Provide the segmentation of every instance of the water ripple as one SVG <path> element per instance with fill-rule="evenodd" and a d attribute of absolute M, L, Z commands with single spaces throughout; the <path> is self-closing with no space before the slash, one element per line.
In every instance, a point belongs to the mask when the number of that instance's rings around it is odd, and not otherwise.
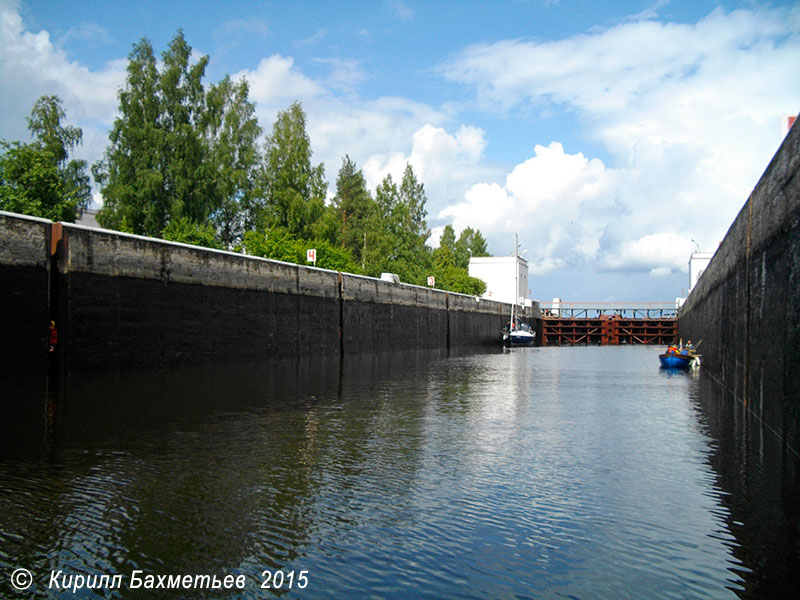
<path fill-rule="evenodd" d="M 312 375 L 295 389 L 253 376 L 248 388 L 239 378 L 209 382 L 172 401 L 209 407 L 168 419 L 140 420 L 134 428 L 74 433 L 63 430 L 45 457 L 0 462 L 0 568 L 21 564 L 39 573 L 55 568 L 82 573 L 130 573 L 133 567 L 159 573 L 245 573 L 249 583 L 242 596 L 257 598 L 263 569 L 307 570 L 314 597 L 368 596 L 386 598 L 666 597 L 683 598 L 730 597 L 740 592 L 753 567 L 741 552 L 742 521 L 731 516 L 730 497 L 710 463 L 719 451 L 691 398 L 697 393 L 693 379 L 662 376 L 642 349 L 616 349 L 618 360 L 608 363 L 608 349 L 548 349 L 459 357 L 402 370 L 398 365 L 346 375 L 339 385 L 314 388 Z M 86 415 L 75 414 L 64 420 L 73 423 Z M 76 388 L 71 398 L 89 391 Z"/>

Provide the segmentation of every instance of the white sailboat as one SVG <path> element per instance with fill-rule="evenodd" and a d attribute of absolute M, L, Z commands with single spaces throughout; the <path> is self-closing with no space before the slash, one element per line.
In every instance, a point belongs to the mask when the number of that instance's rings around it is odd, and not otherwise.
<path fill-rule="evenodd" d="M 511 309 L 511 316 L 509 324 L 503 329 L 503 340 L 504 344 L 514 346 L 531 346 L 535 341 L 535 332 L 528 323 L 523 323 L 515 314 L 515 309 L 517 304 L 516 298 L 519 288 L 519 271 L 517 262 L 518 236 L 515 232 L 514 257 L 515 285 L 514 296 Z"/>

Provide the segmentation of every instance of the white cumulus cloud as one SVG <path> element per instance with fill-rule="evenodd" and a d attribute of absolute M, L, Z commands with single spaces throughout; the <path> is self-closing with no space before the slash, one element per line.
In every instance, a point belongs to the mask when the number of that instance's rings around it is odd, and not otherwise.
<path fill-rule="evenodd" d="M 63 51 L 53 43 L 47 31 L 34 32 L 26 31 L 15 2 L 0 2 L 0 129 L 7 140 L 23 140 L 30 139 L 25 120 L 37 99 L 44 95 L 58 95 L 63 102 L 69 123 L 80 125 L 84 131 L 84 146 L 76 151 L 76 155 L 95 160 L 102 154 L 102 146 L 99 150 L 85 142 L 99 137 L 113 121 L 117 108 L 117 92 L 124 82 L 127 60 L 110 61 L 100 71 L 93 71 L 82 65 L 69 59 Z"/>
<path fill-rule="evenodd" d="M 407 164 L 411 164 L 418 179 L 424 183 L 428 200 L 426 207 L 430 216 L 435 216 L 444 206 L 461 200 L 475 181 L 484 178 L 493 178 L 499 174 L 486 164 L 484 154 L 486 143 L 484 131 L 476 127 L 462 125 L 452 134 L 444 128 L 425 123 L 411 134 L 411 146 L 408 152 L 396 151 L 371 155 L 364 165 L 365 177 L 370 188 L 376 187 L 386 175 L 390 174 L 398 183 Z"/>
<path fill-rule="evenodd" d="M 615 211 L 613 192 L 619 173 L 607 168 L 599 159 L 588 159 L 581 154 L 567 154 L 560 143 L 554 142 L 547 146 L 536 145 L 533 157 L 518 165 L 507 175 L 504 185 L 481 183 L 473 185 L 466 194 L 463 202 L 444 208 L 437 217 L 452 220 L 456 229 L 478 225 L 483 233 L 496 242 L 498 252 L 514 245 L 509 240 L 510 232 L 519 232 L 528 246 L 529 267 L 534 274 L 542 274 L 569 264 L 592 259 L 597 252 L 599 239 L 609 211 Z"/>
<path fill-rule="evenodd" d="M 293 58 L 275 54 L 268 57 L 261 59 L 255 69 L 240 71 L 232 77 L 237 80 L 243 77 L 247 80 L 249 87 L 249 99 L 256 104 L 258 117 L 261 123 L 272 123 L 278 110 L 283 110 L 296 100 L 309 100 L 326 93 L 325 89 L 321 85 L 304 75 L 295 67 Z"/>
<path fill-rule="evenodd" d="M 418 97 L 366 95 L 360 87 L 371 80 L 360 58 L 322 56 L 311 60 L 321 75 L 310 77 L 292 57 L 278 53 L 253 57 L 252 66 L 232 75 L 247 78 L 260 123 L 269 132 L 277 113 L 298 99 L 304 106 L 315 162 L 323 162 L 332 188 L 344 153 L 357 162 L 373 191 L 388 172 L 398 180 L 409 162 L 427 189 L 429 221 L 436 237 L 448 222 L 458 231 L 468 226 L 481 228 L 495 254 L 509 253 L 515 231 L 519 233 L 534 275 L 576 272 L 637 273 L 654 278 L 683 270 L 695 239 L 704 251 L 715 248 L 781 142 L 783 121 L 800 110 L 800 78 L 795 76 L 800 48 L 800 7 L 761 7 L 731 12 L 719 9 L 694 23 L 669 23 L 657 18 L 662 5 L 657 2 L 651 10 L 613 26 L 555 40 L 508 39 L 464 47 L 433 71 L 471 96 L 443 98 L 438 106 Z M 127 60 L 122 57 L 93 70 L 71 59 L 45 31 L 30 31 L 24 24 L 16 1 L 0 0 L 0 126 L 3 139 L 27 139 L 25 119 L 38 96 L 55 93 L 63 99 L 69 121 L 84 129 L 84 147 L 77 153 L 91 162 L 101 156 L 117 107 L 117 91 L 124 83 Z M 491 159 L 506 142 L 491 127 L 499 121 L 531 131 L 530 152 L 501 166 Z M 565 122 L 571 137 L 537 133 L 539 121 L 550 124 Z M 250 29 L 263 36 L 270 32 L 264 23 L 235 21 L 222 27 Z M 104 35 L 104 30 L 89 24 L 65 36 Z M 414 17 L 404 3 L 389 3 L 399 17 Z M 578 150 L 581 137 L 600 151 Z"/>
<path fill-rule="evenodd" d="M 725 12 L 719 9 L 696 23 L 680 24 L 641 20 L 554 41 L 507 40 L 468 47 L 443 64 L 440 71 L 445 78 L 474 90 L 476 108 L 493 113 L 534 115 L 559 110 L 575 114 L 586 128 L 586 135 L 608 151 L 609 164 L 564 152 L 560 145 L 537 146 L 534 156 L 511 169 L 503 187 L 476 184 L 464 198 L 440 213 L 486 229 L 492 242 L 516 229 L 534 247 L 535 271 L 587 264 L 598 269 L 664 274 L 684 270 L 693 237 L 705 249 L 715 248 L 781 142 L 781 122 L 800 108 L 800 78 L 794 76 L 800 54 L 800 7 Z M 490 214 L 492 207 L 510 204 L 518 219 Z"/>

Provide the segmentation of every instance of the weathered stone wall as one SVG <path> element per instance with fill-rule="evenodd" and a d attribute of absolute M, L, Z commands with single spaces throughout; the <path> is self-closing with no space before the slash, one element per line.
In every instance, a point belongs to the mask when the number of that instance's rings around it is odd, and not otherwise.
<path fill-rule="evenodd" d="M 766 424 L 777 432 L 794 448 L 800 448 L 800 272 L 800 127 L 795 126 L 789 133 L 731 227 L 722 243 L 679 314 L 679 331 L 683 339 L 702 340 L 701 352 L 704 367 Z"/>
<path fill-rule="evenodd" d="M 501 329 L 510 318 L 510 307 L 502 303 L 477 299 L 473 296 L 449 293 L 417 286 L 390 283 L 372 278 L 342 274 L 342 325 L 344 354 L 353 354 L 399 350 L 423 350 L 441 348 L 479 346 L 499 343 Z M 540 319 L 537 303 L 534 310 L 528 310 L 525 316 L 530 319 Z"/>
<path fill-rule="evenodd" d="M 446 347 L 447 333 L 446 294 L 415 286 L 396 284 L 371 278 L 343 274 L 342 289 L 342 315 L 343 349 L 345 354 L 351 354 Z"/>
<path fill-rule="evenodd" d="M 396 284 L 374 279 L 120 233 L 3 214 L 0 223 L 3 242 L 0 264 L 6 282 L 0 295 L 6 314 L 17 315 L 0 329 L 3 353 L 42 369 L 47 365 L 47 320 L 56 319 L 60 339 L 53 360 L 62 372 L 176 366 L 319 357 L 499 344 L 501 329 L 509 314 L 508 305 L 411 285 Z"/>
<path fill-rule="evenodd" d="M 0 374 L 9 374 L 24 371 L 42 371 L 46 367 L 48 338 L 50 267 L 48 246 L 50 237 L 51 223 L 44 219 L 25 218 L 9 213 L 0 212 Z"/>
<path fill-rule="evenodd" d="M 60 333 L 63 341 L 59 349 L 67 370 L 206 364 L 339 354 L 338 320 L 339 316 L 338 273 L 118 233 L 64 225 L 64 235 L 58 259 Z"/>
<path fill-rule="evenodd" d="M 501 329 L 510 321 L 510 305 L 471 296 L 458 294 L 449 294 L 449 333 L 451 346 L 455 347 L 485 345 L 497 340 Z M 521 317 L 529 322 L 534 328 L 541 329 L 536 325 L 541 323 L 541 314 L 538 302 L 521 313 Z M 537 331 L 537 344 L 541 337 L 541 331 Z"/>

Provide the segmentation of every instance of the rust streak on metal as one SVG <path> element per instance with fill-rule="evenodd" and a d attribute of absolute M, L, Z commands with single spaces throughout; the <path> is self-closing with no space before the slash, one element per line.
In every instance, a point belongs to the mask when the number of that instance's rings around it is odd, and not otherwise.
<path fill-rule="evenodd" d="M 57 222 L 52 224 L 51 229 L 51 236 L 50 255 L 53 256 L 56 254 L 58 247 L 58 243 L 62 240 L 63 236 L 63 227 L 61 222 Z"/>

